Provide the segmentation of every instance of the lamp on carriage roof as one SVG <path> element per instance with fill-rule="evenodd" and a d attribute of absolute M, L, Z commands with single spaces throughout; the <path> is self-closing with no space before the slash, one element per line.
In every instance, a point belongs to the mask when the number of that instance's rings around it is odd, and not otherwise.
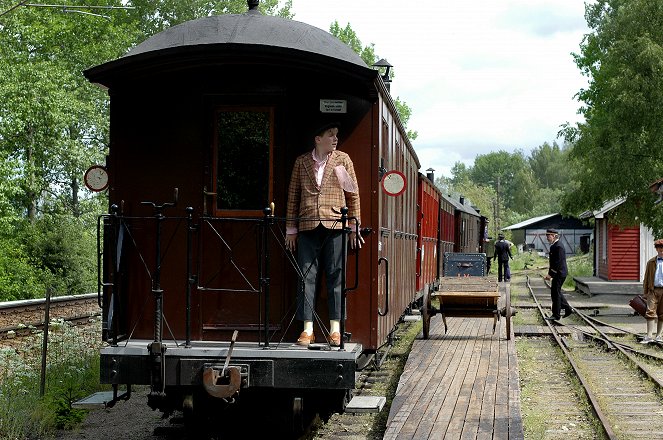
<path fill-rule="evenodd" d="M 385 71 L 383 75 L 381 76 L 387 88 L 387 90 L 390 90 L 390 85 L 391 81 L 390 74 L 390 70 L 393 66 L 385 59 L 380 59 L 380 60 L 373 64 L 373 67 L 381 68 L 385 67 Z"/>
<path fill-rule="evenodd" d="M 426 170 L 427 174 L 426 175 L 429 180 L 434 183 L 434 171 L 436 171 L 432 168 L 430 168 Z"/>

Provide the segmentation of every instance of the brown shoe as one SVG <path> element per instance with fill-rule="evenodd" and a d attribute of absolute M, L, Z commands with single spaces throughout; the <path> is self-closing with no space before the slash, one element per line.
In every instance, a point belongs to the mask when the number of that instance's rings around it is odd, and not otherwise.
<path fill-rule="evenodd" d="M 307 346 L 315 341 L 314 334 L 309 335 L 305 332 L 302 332 L 299 338 L 296 343 L 299 345 L 303 346 Z"/>
<path fill-rule="evenodd" d="M 341 338 L 341 337 L 339 332 L 335 332 L 330 335 L 329 342 L 330 345 L 336 347 L 340 346 Z"/>

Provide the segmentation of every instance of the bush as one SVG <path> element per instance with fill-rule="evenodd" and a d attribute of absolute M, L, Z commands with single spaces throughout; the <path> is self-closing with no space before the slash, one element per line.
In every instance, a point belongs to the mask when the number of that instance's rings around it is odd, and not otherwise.
<path fill-rule="evenodd" d="M 44 283 L 44 272 L 33 265 L 27 250 L 23 244 L 18 228 L 13 224 L 6 222 L 0 222 L 0 301 L 8 301 L 43 297 L 46 290 Z"/>
<path fill-rule="evenodd" d="M 96 232 L 90 231 L 81 219 L 70 216 L 46 216 L 37 220 L 33 225 L 26 225 L 23 237 L 23 242 L 31 259 L 42 274 L 42 283 L 52 289 L 54 293 L 59 295 L 88 293 L 96 290 Z"/>
<path fill-rule="evenodd" d="M 593 274 L 593 254 L 591 251 L 590 253 L 572 256 L 567 259 L 568 276 L 563 286 L 565 289 L 575 290 L 575 283 L 573 280 L 574 277 L 591 277 Z"/>

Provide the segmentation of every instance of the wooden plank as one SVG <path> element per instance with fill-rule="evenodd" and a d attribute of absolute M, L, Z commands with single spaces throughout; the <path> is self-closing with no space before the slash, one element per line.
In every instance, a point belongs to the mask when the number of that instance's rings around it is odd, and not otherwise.
<path fill-rule="evenodd" d="M 454 391 L 451 386 L 454 379 L 462 369 L 463 360 L 467 346 L 473 344 L 473 340 L 463 337 L 471 328 L 470 323 L 465 320 L 456 320 L 459 324 L 454 327 L 454 333 L 449 333 L 441 340 L 434 342 L 438 345 L 447 345 L 447 368 L 431 373 L 425 392 L 417 399 L 419 408 L 423 411 L 418 421 L 411 419 L 407 421 L 412 425 L 417 424 L 417 429 L 413 432 L 414 438 L 425 438 L 432 434 L 439 409 L 445 399 L 455 397 Z"/>
<path fill-rule="evenodd" d="M 518 364 L 514 338 L 512 338 L 507 344 L 509 379 L 509 439 L 516 440 L 524 440 L 524 432 L 520 402 L 520 385 Z"/>
<path fill-rule="evenodd" d="M 495 414 L 495 402 L 497 390 L 497 377 L 499 373 L 499 359 L 502 342 L 497 338 L 492 338 L 490 346 L 490 362 L 485 377 L 485 382 L 482 397 L 478 437 L 485 433 L 489 433 L 491 439 L 493 431 Z"/>
<path fill-rule="evenodd" d="M 509 378 L 509 367 L 508 356 L 506 352 L 506 347 L 502 346 L 500 352 L 498 363 L 497 382 L 495 401 L 495 415 L 493 431 L 493 439 L 500 439 L 509 440 L 509 434 L 508 430 L 509 424 L 509 392 L 508 388 Z"/>
<path fill-rule="evenodd" d="M 459 363 L 458 373 L 452 378 L 444 400 L 438 412 L 433 429 L 435 433 L 443 436 L 450 435 L 449 438 L 455 437 L 449 430 L 450 427 L 452 432 L 456 429 L 456 425 L 450 426 L 455 409 L 457 404 L 463 405 L 463 399 L 461 393 L 463 382 L 465 378 L 465 373 L 469 369 L 469 365 L 471 358 L 474 344 L 470 345 L 468 344 Z M 473 325 L 465 337 L 476 343 L 479 326 Z M 441 394 L 443 390 L 439 388 L 436 393 Z"/>
<path fill-rule="evenodd" d="M 402 397 L 408 403 L 402 404 L 395 414 L 393 404 L 390 412 L 388 425 L 384 438 L 410 438 L 424 419 L 423 429 L 425 431 L 427 408 L 434 395 L 434 391 L 438 382 L 447 375 L 454 376 L 457 366 L 455 354 L 459 357 L 462 352 L 462 347 L 467 341 L 457 337 L 458 333 L 462 334 L 468 324 L 461 320 L 451 320 L 448 334 L 440 336 L 434 335 L 428 340 L 416 340 L 413 345 L 419 355 L 413 364 L 412 368 L 406 363 L 407 376 L 400 380 L 395 399 Z M 431 320 L 431 331 L 437 334 L 443 334 L 442 319 L 437 320 Z M 448 367 L 454 371 L 447 371 Z"/>
<path fill-rule="evenodd" d="M 491 349 L 492 341 L 498 338 L 485 336 L 482 338 L 481 349 L 478 360 L 476 376 L 472 385 L 472 389 L 463 427 L 460 438 L 470 440 L 475 439 L 480 427 L 481 415 L 483 404 L 483 396 L 487 381 L 487 375 L 491 360 Z M 486 330 L 492 331 L 491 327 L 487 326 Z"/>

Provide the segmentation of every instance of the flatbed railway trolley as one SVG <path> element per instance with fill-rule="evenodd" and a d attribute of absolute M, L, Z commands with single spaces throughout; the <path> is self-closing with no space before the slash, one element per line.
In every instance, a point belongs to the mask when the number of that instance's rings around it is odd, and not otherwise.
<path fill-rule="evenodd" d="M 485 275 L 483 268 L 485 267 L 485 254 L 455 254 L 451 253 L 445 255 L 445 276 L 441 278 L 438 289 L 424 292 L 421 310 L 423 325 L 423 339 L 428 339 L 430 335 L 430 321 L 433 316 L 440 314 L 444 322 L 445 334 L 448 328 L 446 317 L 493 318 L 493 334 L 496 326 L 502 316 L 506 321 L 506 337 L 510 340 L 511 328 L 511 314 L 505 311 L 511 311 L 510 302 L 510 295 L 507 283 L 500 283 L 493 277 Z M 500 309 L 498 304 L 503 292 L 505 299 L 504 307 Z M 433 306 L 433 298 L 439 299 L 439 307 Z"/>

